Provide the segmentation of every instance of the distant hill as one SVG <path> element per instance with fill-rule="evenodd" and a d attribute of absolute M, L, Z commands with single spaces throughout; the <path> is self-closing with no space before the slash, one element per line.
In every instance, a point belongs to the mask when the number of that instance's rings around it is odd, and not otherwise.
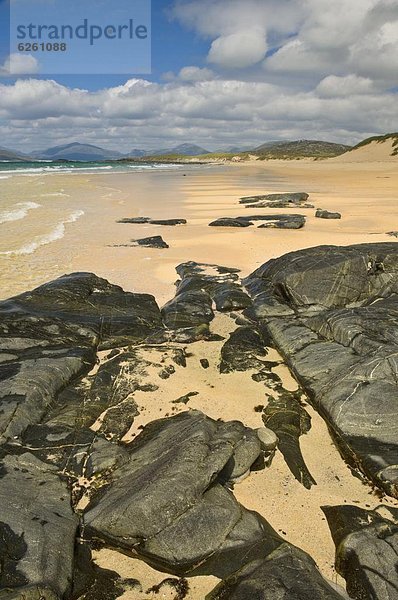
<path fill-rule="evenodd" d="M 316 140 L 300 140 L 296 141 L 285 141 L 268 142 L 254 149 L 252 153 L 262 159 L 285 159 L 308 158 L 328 158 L 340 155 L 351 149 L 351 147 L 346 145 Z"/>
<path fill-rule="evenodd" d="M 143 157 L 148 154 L 147 151 L 140 149 L 133 149 L 133 150 L 125 155 L 127 157 L 135 157 L 139 158 Z"/>
<path fill-rule="evenodd" d="M 5 161 L 24 162 L 28 160 L 30 159 L 25 155 L 24 154 L 15 152 L 15 151 L 0 147 L 0 161 Z"/>
<path fill-rule="evenodd" d="M 253 146 L 251 145 L 246 144 L 245 146 L 231 146 L 223 147 L 217 150 L 215 150 L 213 154 L 219 153 L 230 154 L 239 154 L 244 152 L 248 152 L 252 150 Z"/>
<path fill-rule="evenodd" d="M 362 162 L 385 161 L 393 161 L 398 160 L 398 133 L 391 133 L 383 135 L 369 137 L 359 143 L 339 158 L 345 162 Z"/>
<path fill-rule="evenodd" d="M 118 152 L 104 149 L 100 147 L 88 144 L 83 144 L 76 142 L 65 145 L 56 146 L 34 154 L 35 157 L 47 160 L 95 161 L 108 160 L 122 158 L 123 154 Z"/>
<path fill-rule="evenodd" d="M 168 156 L 172 155 L 193 156 L 203 155 L 209 153 L 209 151 L 197 145 L 193 144 L 184 143 L 172 148 L 163 149 L 148 151 L 144 154 L 147 156 Z"/>

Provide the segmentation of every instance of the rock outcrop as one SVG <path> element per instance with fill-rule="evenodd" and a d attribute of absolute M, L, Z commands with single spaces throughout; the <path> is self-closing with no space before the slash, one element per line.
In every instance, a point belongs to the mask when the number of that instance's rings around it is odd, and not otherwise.
<path fill-rule="evenodd" d="M 152 219 L 149 217 L 136 217 L 132 218 L 125 218 L 116 222 L 123 224 L 149 224 L 167 226 L 175 226 L 185 224 L 188 222 L 184 219 Z"/>
<path fill-rule="evenodd" d="M 300 437 L 309 431 L 311 423 L 302 389 L 326 421 L 347 460 L 385 492 L 397 497 L 398 465 L 397 453 L 398 251 L 395 243 L 338 248 L 329 246 L 300 251 L 266 263 L 241 283 L 238 269 L 191 262 L 179 265 L 175 297 L 160 310 L 152 295 L 129 293 L 88 272 L 70 274 L 0 304 L 0 598 L 7 600 L 83 600 L 114 600 L 125 591 L 140 591 L 140 582 L 100 568 L 92 561 L 90 547 L 105 546 L 141 559 L 157 569 L 178 576 L 214 575 L 223 580 L 207 599 L 260 599 L 325 600 L 346 598 L 345 594 L 322 577 L 311 557 L 281 537 L 260 514 L 247 510 L 233 495 L 234 486 L 253 471 L 269 467 L 274 453 L 280 451 L 293 475 L 308 489 L 315 483 L 300 451 Z M 336 564 L 354 600 L 393 600 L 397 589 L 397 513 L 341 506 L 324 508 L 336 546 Z M 155 398 L 161 384 L 184 370 L 191 355 L 186 344 L 199 338 L 202 351 L 194 358 L 197 370 L 206 375 L 217 365 L 221 376 L 242 372 L 267 388 L 264 404 L 254 409 L 266 427 L 251 428 L 238 421 L 216 420 L 191 407 L 197 394 L 194 385 L 176 393 L 170 403 L 170 414 L 137 428 L 145 393 Z M 295 393 L 285 390 L 275 368 L 283 359 L 269 360 L 270 348 L 278 348 L 302 387 Z M 202 340 L 221 340 L 219 363 L 204 358 Z M 225 337 L 213 335 L 209 327 L 217 311 L 230 313 L 218 319 L 227 323 Z"/>
<path fill-rule="evenodd" d="M 133 244 L 134 245 L 152 248 L 165 249 L 169 248 L 169 245 L 165 242 L 161 236 L 152 236 L 150 237 L 133 240 L 131 240 Z"/>
<path fill-rule="evenodd" d="M 316 209 L 315 217 L 323 219 L 334 219 L 336 220 L 341 219 L 341 213 L 337 212 L 331 212 L 327 210 L 320 209 Z"/>
<path fill-rule="evenodd" d="M 314 406 L 326 420 L 347 459 L 389 494 L 398 497 L 398 444 L 397 440 L 398 406 L 396 401 L 397 383 L 398 330 L 397 326 L 398 304 L 398 249 L 395 243 L 358 245 L 344 248 L 325 246 L 298 251 L 270 261 L 255 271 L 244 282 L 253 299 L 254 312 L 265 326 Z"/>
<path fill-rule="evenodd" d="M 301 229 L 305 224 L 306 220 L 303 215 L 293 214 L 289 215 L 279 214 L 274 215 L 260 215 L 237 217 L 236 218 L 224 217 L 210 223 L 209 226 L 216 227 L 226 227 L 245 228 L 251 226 L 256 222 L 263 222 L 257 227 L 262 228 L 294 229 Z"/>
<path fill-rule="evenodd" d="M 287 208 L 294 207 L 313 208 L 313 205 L 307 203 L 309 196 L 307 193 L 297 193 L 271 194 L 246 197 L 240 198 L 240 204 L 244 204 L 249 208 Z"/>
<path fill-rule="evenodd" d="M 375 511 L 368 511 L 358 507 L 346 506 L 323 507 L 324 512 L 327 518 L 336 547 L 336 570 L 347 580 L 347 591 L 353 600 L 392 600 L 397 598 L 398 590 L 398 509 L 391 509 L 388 518 Z"/>

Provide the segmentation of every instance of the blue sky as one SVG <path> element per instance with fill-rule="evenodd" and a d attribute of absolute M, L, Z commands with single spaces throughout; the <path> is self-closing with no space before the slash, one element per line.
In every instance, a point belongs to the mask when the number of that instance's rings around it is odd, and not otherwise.
<path fill-rule="evenodd" d="M 162 82 L 164 74 L 171 71 L 177 73 L 188 64 L 206 66 L 206 58 L 209 46 L 208 41 L 198 34 L 184 27 L 171 15 L 170 10 L 172 3 L 165 0 L 151 0 L 152 32 L 151 41 L 152 49 L 151 74 L 145 74 L 145 80 Z M 51 78 L 64 85 L 71 87 L 83 87 L 92 91 L 123 84 L 129 78 L 124 75 L 111 74 L 87 75 L 64 75 L 55 72 L 51 74 Z M 9 39 L 8 10 L 9 0 L 0 0 L 0 64 L 4 62 L 9 52 Z M 18 78 L 12 77 L 3 78 L 3 82 L 11 83 L 24 77 L 20 75 Z M 32 15 L 37 0 L 27 0 L 32 6 Z M 37 79 L 49 79 L 49 74 L 43 75 L 38 74 Z M 121 3 L 128 4 L 129 0 L 117 0 Z M 105 14 L 109 17 L 111 13 L 108 9 Z M 131 72 L 131 77 L 138 74 Z M 73 0 L 69 0 L 69 6 Z M 83 15 L 87 16 L 86 10 Z"/>
<path fill-rule="evenodd" d="M 0 0 L 0 125 L 1 145 L 21 150 L 41 148 L 74 140 L 127 151 L 135 147 L 149 149 L 169 147 L 184 142 L 196 143 L 210 149 L 256 145 L 270 140 L 307 138 L 352 143 L 374 134 L 397 130 L 398 48 L 398 0 L 298 0 L 152 0 L 152 74 L 92 75 L 39 74 L 43 65 L 34 53 L 12 56 L 11 61 L 21 75 L 11 78 L 7 76 L 8 54 L 8 26 L 4 11 L 6 0 Z M 106 22 L 108 16 L 100 8 L 102 0 L 97 0 L 99 18 Z M 30 5 L 55 2 L 60 0 L 29 0 Z M 106 10 L 117 5 L 105 2 Z M 123 5 L 134 0 L 117 0 Z M 78 0 L 71 0 L 66 6 L 71 7 Z M 125 56 L 118 56 L 121 65 Z"/>

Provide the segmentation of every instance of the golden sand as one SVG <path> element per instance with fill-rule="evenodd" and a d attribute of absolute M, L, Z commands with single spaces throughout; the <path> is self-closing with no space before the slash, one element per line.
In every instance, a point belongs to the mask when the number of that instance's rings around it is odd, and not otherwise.
<path fill-rule="evenodd" d="M 324 244 L 348 245 L 365 242 L 392 241 L 385 233 L 398 229 L 398 161 L 353 162 L 343 158 L 326 161 L 254 162 L 224 166 L 191 167 L 180 171 L 98 175 L 57 175 L 8 179 L 0 182 L 2 197 L 10 206 L 17 202 L 34 202 L 41 205 L 22 220 L 1 225 L 0 252 L 23 248 L 34 239 L 43 240 L 60 222 L 64 222 L 64 235 L 55 241 L 39 246 L 33 253 L 0 255 L 0 294 L 3 298 L 26 290 L 64 273 L 75 271 L 92 271 L 131 291 L 154 293 L 160 305 L 174 296 L 175 266 L 188 260 L 240 267 L 244 276 L 271 258 L 297 249 Z M 334 569 L 334 546 L 324 517 L 320 509 L 322 505 L 352 503 L 365 508 L 374 508 L 381 502 L 369 486 L 354 478 L 333 444 L 324 421 L 308 406 L 313 429 L 300 439 L 304 458 L 318 485 L 307 491 L 293 477 L 278 452 L 270 468 L 253 474 L 235 487 L 235 496 L 245 506 L 261 513 L 282 536 L 311 554 L 325 577 L 342 584 Z M 176 373 L 168 380 L 159 382 L 159 391 L 152 393 L 138 393 L 136 400 L 142 409 L 129 434 L 133 436 L 141 426 L 156 418 L 191 408 L 199 409 L 214 418 L 237 419 L 251 427 L 261 427 L 262 421 L 254 407 L 265 402 L 266 387 L 252 380 L 250 373 L 219 374 L 218 366 L 222 342 L 198 342 L 189 346 L 190 357 L 186 368 L 176 367 Z M 164 588 L 157 594 L 145 591 L 167 578 L 136 559 L 103 549 L 95 555 L 99 565 L 116 570 L 125 578 L 141 580 L 143 591 L 131 590 L 123 596 L 124 600 L 147 598 L 173 598 L 172 590 Z M 315 209 L 249 209 L 238 203 L 240 196 L 287 191 L 306 191 L 315 207 L 342 212 L 341 221 L 315 219 Z M 209 228 L 207 223 L 219 217 L 255 214 L 272 214 L 276 212 L 296 212 L 307 216 L 307 225 L 301 230 Z M 138 216 L 187 219 L 188 225 L 172 227 L 117 224 L 118 219 Z M 115 246 L 131 243 L 132 239 L 160 234 L 171 248 L 164 250 Z M 218 581 L 214 578 L 198 578 L 190 582 L 189 600 L 202 600 Z M 212 329 L 227 336 L 234 324 L 228 316 L 217 316 Z M 281 365 L 276 368 L 287 389 L 295 389 L 296 384 L 285 367 Z M 199 392 L 186 405 L 173 405 L 174 400 L 191 391 Z M 204 370 L 200 365 L 200 358 L 209 358 L 211 368 Z M 85 214 L 73 222 L 65 222 L 78 210 Z"/>

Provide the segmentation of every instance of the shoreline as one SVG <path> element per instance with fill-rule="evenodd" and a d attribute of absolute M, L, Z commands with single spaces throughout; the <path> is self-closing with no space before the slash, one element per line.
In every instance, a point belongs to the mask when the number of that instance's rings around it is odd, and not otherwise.
<path fill-rule="evenodd" d="M 341 164 L 337 162 L 281 162 L 270 164 L 237 164 L 183 173 L 175 171 L 117 174 L 110 180 L 107 173 L 70 178 L 66 175 L 36 177 L 14 182 L 7 180 L 2 184 L 14 203 L 32 202 L 39 204 L 20 220 L 0 225 L 4 228 L 3 245 L 10 244 L 16 231 L 21 239 L 39 235 L 74 211 L 85 210 L 80 219 L 66 224 L 63 236 L 26 255 L 0 257 L 1 298 L 5 298 L 38 286 L 66 273 L 89 271 L 128 291 L 153 294 L 160 307 L 175 296 L 176 265 L 189 261 L 216 264 L 240 269 L 239 276 L 243 278 L 268 261 L 295 250 L 327 244 L 343 246 L 367 242 L 395 242 L 386 232 L 398 227 L 396 207 L 397 173 L 390 164 Z M 312 556 L 324 577 L 341 586 L 343 581 L 334 568 L 335 547 L 320 506 L 350 503 L 370 511 L 382 503 L 374 488 L 354 477 L 332 439 L 325 422 L 306 401 L 304 405 L 313 427 L 299 439 L 303 457 L 317 484 L 308 491 L 292 475 L 281 453 L 277 453 L 270 468 L 253 472 L 234 487 L 234 494 L 239 503 L 263 516 L 283 539 L 301 548 Z M 219 370 L 221 348 L 237 325 L 229 316 L 217 313 L 210 330 L 221 337 L 210 342 L 197 340 L 187 346 L 187 367 L 173 366 L 174 372 L 170 379 L 157 378 L 156 370 L 168 359 L 166 349 L 155 343 L 144 349 L 140 360 L 147 361 L 149 374 L 156 379 L 156 389 L 144 386 L 133 394 L 139 410 L 128 435 L 131 440 L 151 421 L 197 409 L 215 420 L 240 421 L 247 427 L 256 429 L 264 425 L 257 408 L 276 390 L 253 379 L 256 369 L 221 374 Z M 122 556 L 113 550 L 101 549 L 93 555 L 97 564 L 120 573 L 122 577 L 138 579 L 145 590 L 160 583 L 167 576 L 132 557 Z M 300 213 L 306 216 L 306 225 L 300 230 L 209 227 L 209 222 L 221 217 L 234 217 L 259 213 L 264 215 Z M 239 198 L 252 195 L 295 191 L 308 192 L 314 208 L 295 207 L 286 209 L 248 208 L 239 203 Z M 274 363 L 271 375 L 279 377 L 284 391 L 295 393 L 299 386 L 278 351 L 268 348 L 267 360 Z M 202 600 L 219 581 L 214 577 L 200 577 L 192 581 L 188 600 Z M 118 247 L 133 239 L 160 234 L 170 247 L 162 250 L 142 247 Z M 148 217 L 157 219 L 184 218 L 188 224 L 168 227 L 150 224 L 121 224 L 118 219 Z M 314 217 L 317 206 L 342 213 L 342 220 L 325 220 Z M 93 377 L 112 357 L 108 352 L 99 352 L 99 362 L 88 376 Z M 122 600 L 136 600 L 149 595 L 126 591 Z M 192 393 L 188 406 L 175 400 Z M 384 497 L 383 504 L 396 507 L 394 500 Z M 205 358 L 210 362 L 205 370 L 199 362 Z"/>

